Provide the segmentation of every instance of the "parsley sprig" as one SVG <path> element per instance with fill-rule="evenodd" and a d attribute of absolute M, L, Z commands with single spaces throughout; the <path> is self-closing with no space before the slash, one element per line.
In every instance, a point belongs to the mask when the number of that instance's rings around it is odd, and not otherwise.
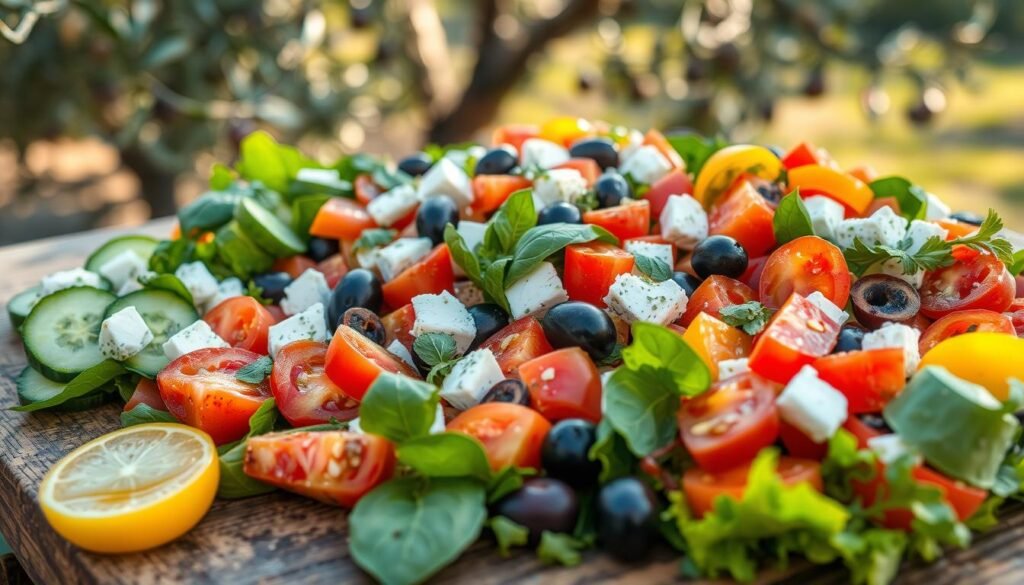
<path fill-rule="evenodd" d="M 737 305 L 727 306 L 720 309 L 720 316 L 722 321 L 731 326 L 740 328 L 749 335 L 756 335 L 766 326 L 772 315 L 773 311 L 755 300 Z"/>

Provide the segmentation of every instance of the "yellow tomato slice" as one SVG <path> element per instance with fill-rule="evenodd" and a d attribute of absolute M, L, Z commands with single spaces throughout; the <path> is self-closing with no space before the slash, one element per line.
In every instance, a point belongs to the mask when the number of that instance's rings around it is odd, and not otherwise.
<path fill-rule="evenodd" d="M 580 138 L 593 135 L 594 131 L 593 126 L 585 119 L 566 116 L 552 119 L 542 125 L 540 131 L 540 137 L 544 139 L 564 146 L 569 147 Z"/>
<path fill-rule="evenodd" d="M 723 148 L 711 155 L 701 169 L 696 179 L 693 195 L 705 208 L 709 208 L 733 183 L 738 176 L 744 173 L 751 174 L 772 181 L 776 180 L 782 171 L 781 162 L 776 155 L 766 148 L 754 145 L 734 145 Z"/>
<path fill-rule="evenodd" d="M 874 198 L 874 194 L 868 185 L 848 173 L 825 166 L 815 165 L 807 165 L 791 169 L 788 173 L 788 186 L 790 190 L 799 188 L 802 194 L 808 194 L 813 191 L 823 194 L 838 201 L 858 214 L 862 214 L 870 205 Z"/>
<path fill-rule="evenodd" d="M 687 342 L 708 366 L 713 380 L 718 380 L 718 362 L 728 359 L 737 359 L 749 355 L 752 343 L 752 337 L 712 316 L 702 312 L 690 323 L 682 337 Z"/>
<path fill-rule="evenodd" d="M 1011 334 L 991 332 L 974 332 L 947 338 L 926 352 L 921 361 L 920 367 L 931 365 L 943 366 L 956 376 L 985 387 L 999 400 L 1006 400 L 1009 394 L 1009 378 L 1024 380 L 1024 340 Z"/>

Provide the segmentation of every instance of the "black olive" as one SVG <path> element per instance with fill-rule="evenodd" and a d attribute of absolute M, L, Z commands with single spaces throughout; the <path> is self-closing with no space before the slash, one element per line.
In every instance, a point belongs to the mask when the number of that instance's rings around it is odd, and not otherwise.
<path fill-rule="evenodd" d="M 386 343 L 387 332 L 380 318 L 373 312 L 367 309 L 360 307 L 352 307 L 343 313 L 342 324 L 348 326 L 368 339 L 379 345 L 384 346 Z"/>
<path fill-rule="evenodd" d="M 527 478 L 521 488 L 499 500 L 494 507 L 494 514 L 503 516 L 529 529 L 529 541 L 536 544 L 544 531 L 559 533 L 571 532 L 575 526 L 579 508 L 576 494 L 570 486 L 560 480 L 549 478 Z"/>
<path fill-rule="evenodd" d="M 766 201 L 777 204 L 783 197 L 787 193 L 784 193 L 780 185 L 777 183 L 765 181 L 755 181 L 753 184 L 754 188 Z"/>
<path fill-rule="evenodd" d="M 620 175 L 616 173 L 608 173 L 603 175 L 595 182 L 594 187 L 596 197 L 601 208 L 605 208 L 614 207 L 620 205 L 624 199 L 630 197 L 632 193 L 629 183 Z"/>
<path fill-rule="evenodd" d="M 517 404 L 524 406 L 530 406 L 530 396 L 524 383 L 517 379 L 510 378 L 498 382 L 486 393 L 481 402 L 497 402 Z"/>
<path fill-rule="evenodd" d="M 492 303 L 481 303 L 468 308 L 469 313 L 473 317 L 477 333 L 469 348 L 471 350 L 475 349 L 485 341 L 503 328 L 509 324 L 509 316 L 499 305 Z"/>
<path fill-rule="evenodd" d="M 697 287 L 702 283 L 702 280 L 688 273 L 682 272 L 674 272 L 671 279 L 676 282 L 686 293 L 688 298 L 692 296 Z"/>
<path fill-rule="evenodd" d="M 548 476 L 561 480 L 577 488 L 588 487 L 596 484 L 601 470 L 600 463 L 589 458 L 589 452 L 596 440 L 596 427 L 592 422 L 582 419 L 564 419 L 554 425 L 545 438 L 541 450 L 542 466 Z"/>
<path fill-rule="evenodd" d="M 958 211 L 950 214 L 949 218 L 960 222 L 978 226 L 980 226 L 984 219 L 983 217 L 975 213 L 968 211 Z"/>
<path fill-rule="evenodd" d="M 871 329 L 877 329 L 887 322 L 904 323 L 914 318 L 920 310 L 921 304 L 918 292 L 912 285 L 894 276 L 882 274 L 873 274 L 857 280 L 852 286 L 851 295 L 854 315 L 861 324 Z"/>
<path fill-rule="evenodd" d="M 518 161 L 516 152 L 509 148 L 502 146 L 489 151 L 480 158 L 476 163 L 474 175 L 502 175 L 507 174 L 517 166 Z"/>
<path fill-rule="evenodd" d="M 657 501 L 654 494 L 648 486 L 637 478 L 625 477 L 613 481 L 603 486 L 597 495 L 597 518 L 598 538 L 606 551 L 622 561 L 631 562 L 643 560 L 648 554 L 658 538 L 657 520 L 659 511 Z"/>
<path fill-rule="evenodd" d="M 339 240 L 333 239 L 328 239 L 313 236 L 310 240 L 308 246 L 308 254 L 310 258 L 316 262 L 320 262 L 340 252 Z"/>
<path fill-rule="evenodd" d="M 866 330 L 856 325 L 844 325 L 840 330 L 837 342 L 832 353 L 837 353 L 860 350 L 862 349 L 862 345 Z"/>
<path fill-rule="evenodd" d="M 541 209 L 538 215 L 537 225 L 543 225 L 561 223 L 578 224 L 582 222 L 582 217 L 579 209 L 573 204 L 566 202 L 555 202 Z"/>
<path fill-rule="evenodd" d="M 881 415 L 875 414 L 862 414 L 858 416 L 860 421 L 867 426 L 872 429 L 879 431 L 884 434 L 888 434 L 892 432 L 892 430 Z"/>
<path fill-rule="evenodd" d="M 382 302 L 382 286 L 380 281 L 373 272 L 366 269 L 360 268 L 348 271 L 332 292 L 328 307 L 328 322 L 333 332 L 342 322 L 343 316 L 348 309 L 355 307 L 362 307 L 376 313 L 380 310 Z"/>
<path fill-rule="evenodd" d="M 615 325 L 607 313 L 594 305 L 581 301 L 567 301 L 551 308 L 541 321 L 547 340 L 556 348 L 580 347 L 590 355 L 593 360 L 599 361 L 610 355 L 614 349 L 617 337 Z"/>
<path fill-rule="evenodd" d="M 731 237 L 722 235 L 713 235 L 702 241 L 694 248 L 691 258 L 691 264 L 697 275 L 703 279 L 713 275 L 721 275 L 733 278 L 739 277 L 746 271 L 748 264 L 748 258 L 747 253 L 741 244 Z"/>
<path fill-rule="evenodd" d="M 402 159 L 398 164 L 397 169 L 411 176 L 419 176 L 424 174 L 432 167 L 433 163 L 432 158 L 423 152 L 420 152 Z"/>
<path fill-rule="evenodd" d="M 253 276 L 253 284 L 261 289 L 261 296 L 277 304 L 284 298 L 284 290 L 293 280 L 289 273 L 283 272 L 273 272 Z"/>
<path fill-rule="evenodd" d="M 443 242 L 445 227 L 450 223 L 457 226 L 459 219 L 459 211 L 455 202 L 449 196 L 435 196 L 427 199 L 419 207 L 416 217 L 416 228 L 419 236 L 429 238 L 435 246 Z"/>
<path fill-rule="evenodd" d="M 599 165 L 602 170 L 612 167 L 618 167 L 619 163 L 619 158 L 618 153 L 613 142 L 606 138 L 593 138 L 579 141 L 572 146 L 569 151 L 571 157 L 576 158 L 588 158 L 594 160 Z"/>

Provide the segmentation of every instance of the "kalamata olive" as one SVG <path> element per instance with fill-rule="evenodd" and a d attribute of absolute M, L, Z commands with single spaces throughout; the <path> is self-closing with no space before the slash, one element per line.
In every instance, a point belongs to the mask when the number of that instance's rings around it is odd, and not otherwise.
<path fill-rule="evenodd" d="M 950 214 L 949 218 L 960 222 L 978 226 L 983 222 L 984 218 L 978 214 L 968 211 L 958 211 Z"/>
<path fill-rule="evenodd" d="M 570 156 L 574 158 L 588 158 L 594 160 L 599 165 L 601 169 L 606 169 L 610 167 L 618 167 L 619 163 L 619 158 L 618 153 L 613 142 L 606 138 L 593 138 L 589 139 L 585 139 L 575 143 L 570 149 Z"/>
<path fill-rule="evenodd" d="M 851 324 L 843 326 L 840 330 L 837 342 L 832 353 L 839 353 L 851 351 L 861 350 L 864 337 L 867 331 L 859 326 Z"/>
<path fill-rule="evenodd" d="M 315 236 L 310 238 L 308 246 L 308 254 L 313 261 L 320 262 L 340 252 L 339 240 L 334 239 L 320 238 Z"/>
<path fill-rule="evenodd" d="M 409 156 L 398 162 L 397 169 L 411 176 L 419 176 L 424 174 L 430 169 L 433 164 L 432 158 L 423 152 L 420 152 Z"/>
<path fill-rule="evenodd" d="M 375 343 L 382 346 L 386 344 L 387 332 L 380 318 L 373 312 L 367 309 L 360 307 L 352 307 L 343 313 L 342 323 L 350 327 L 354 330 Z"/>
<path fill-rule="evenodd" d="M 595 194 L 598 200 L 599 206 L 602 208 L 614 207 L 621 204 L 624 199 L 631 196 L 632 191 L 628 182 L 619 173 L 606 173 L 597 180 L 594 185 Z"/>
<path fill-rule="evenodd" d="M 589 458 L 589 452 L 596 440 L 596 427 L 592 422 L 582 419 L 565 419 L 556 423 L 546 435 L 541 451 L 542 465 L 548 476 L 561 480 L 577 488 L 588 487 L 596 484 L 601 470 L 600 463 Z"/>
<path fill-rule="evenodd" d="M 355 307 L 365 308 L 375 313 L 379 311 L 382 303 L 382 286 L 380 281 L 372 271 L 361 268 L 348 271 L 332 292 L 328 307 L 328 321 L 333 332 L 342 322 L 343 316 L 348 309 Z"/>
<path fill-rule="evenodd" d="M 489 151 L 480 158 L 476 163 L 474 175 L 503 175 L 507 174 L 517 166 L 518 161 L 516 152 L 509 148 L 502 146 Z"/>
<path fill-rule="evenodd" d="M 871 329 L 877 329 L 887 322 L 904 323 L 914 318 L 920 310 L 921 304 L 917 290 L 907 282 L 894 276 L 882 274 L 874 274 L 863 277 L 854 283 L 851 290 L 851 298 L 855 317 L 863 325 Z"/>
<path fill-rule="evenodd" d="M 674 272 L 671 279 L 676 282 L 686 293 L 688 298 L 692 297 L 693 294 L 697 287 L 701 284 L 702 280 L 691 274 L 684 272 Z"/>
<path fill-rule="evenodd" d="M 486 393 L 481 402 L 499 402 L 517 404 L 524 406 L 530 406 L 530 395 L 524 383 L 518 379 L 510 378 L 498 382 Z"/>
<path fill-rule="evenodd" d="M 590 355 L 593 360 L 599 361 L 611 354 L 614 349 L 617 337 L 615 326 L 608 314 L 594 305 L 581 301 L 567 301 L 552 307 L 541 321 L 547 339 L 555 349 L 579 346 Z"/>
<path fill-rule="evenodd" d="M 559 533 L 571 532 L 575 526 L 579 509 L 576 494 L 570 486 L 559 480 L 551 478 L 527 478 L 521 488 L 499 500 L 494 507 L 494 514 L 504 516 L 528 529 L 530 543 L 537 543 L 544 531 Z"/>
<path fill-rule="evenodd" d="M 694 249 L 691 258 L 691 264 L 698 277 L 703 279 L 713 275 L 720 275 L 735 278 L 739 277 L 746 271 L 748 263 L 747 253 L 743 246 L 732 237 L 721 235 L 713 235 L 698 243 Z"/>
<path fill-rule="evenodd" d="M 457 225 L 459 221 L 459 211 L 457 205 L 450 197 L 441 195 L 428 198 L 419 207 L 416 217 L 416 228 L 419 236 L 429 238 L 435 246 L 444 241 L 444 232 L 447 224 Z"/>
<path fill-rule="evenodd" d="M 494 334 L 509 324 L 509 316 L 499 305 L 492 303 L 481 303 L 469 307 L 468 310 L 474 321 L 476 328 L 476 335 L 469 348 L 471 350 L 475 349 Z"/>
<path fill-rule="evenodd" d="M 606 551 L 622 561 L 631 562 L 643 560 L 658 539 L 657 519 L 659 511 L 657 501 L 651 489 L 639 479 L 631 477 L 623 477 L 604 485 L 597 494 L 597 516 L 598 538 Z"/>
<path fill-rule="evenodd" d="M 273 272 L 257 275 L 253 277 L 253 284 L 261 289 L 261 296 L 277 304 L 284 298 L 284 290 L 293 280 L 289 273 L 283 272 Z"/>
<path fill-rule="evenodd" d="M 561 223 L 578 224 L 582 222 L 582 217 L 579 208 L 571 203 L 560 201 L 549 204 L 541 209 L 538 215 L 537 225 L 543 225 Z"/>

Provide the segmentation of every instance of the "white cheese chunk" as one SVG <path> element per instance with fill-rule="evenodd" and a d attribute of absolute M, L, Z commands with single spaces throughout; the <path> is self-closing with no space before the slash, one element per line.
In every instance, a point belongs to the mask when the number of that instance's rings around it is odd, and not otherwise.
<path fill-rule="evenodd" d="M 718 379 L 723 380 L 738 375 L 749 372 L 749 358 L 737 358 L 735 359 L 728 359 L 720 361 L 717 364 L 719 374 Z"/>
<path fill-rule="evenodd" d="M 218 292 L 206 305 L 206 311 L 208 312 L 221 303 L 232 298 L 240 297 L 246 295 L 246 286 L 238 277 L 229 277 L 220 282 L 218 286 Z"/>
<path fill-rule="evenodd" d="M 339 191 L 346 191 L 352 187 L 348 182 L 341 179 L 340 172 L 335 169 L 302 168 L 296 174 L 296 181 L 327 187 Z"/>
<path fill-rule="evenodd" d="M 537 138 L 530 138 L 523 142 L 520 154 L 520 162 L 523 167 L 538 167 L 542 169 L 550 169 L 566 162 L 570 159 L 569 151 L 562 146 L 549 141 Z"/>
<path fill-rule="evenodd" d="M 528 315 L 541 315 L 555 305 L 568 300 L 568 294 L 564 288 L 555 268 L 550 262 L 543 262 L 539 266 L 516 282 L 506 290 L 506 296 L 514 319 L 518 319 Z"/>
<path fill-rule="evenodd" d="M 476 247 L 482 243 L 487 227 L 484 223 L 467 220 L 460 220 L 456 229 L 458 234 L 462 237 L 467 247 L 471 251 L 475 251 Z"/>
<path fill-rule="evenodd" d="M 474 195 L 470 179 L 465 171 L 449 159 L 443 158 L 435 163 L 421 178 L 417 192 L 418 199 L 422 201 L 431 197 L 445 195 L 451 198 L 461 210 L 473 203 Z"/>
<path fill-rule="evenodd" d="M 379 251 L 383 248 L 379 246 L 375 246 L 370 248 L 361 248 L 355 252 L 356 262 L 360 267 L 373 270 L 372 269 L 376 269 L 379 256 Z"/>
<path fill-rule="evenodd" d="M 909 378 L 917 369 L 921 359 L 919 349 L 920 331 L 907 325 L 894 323 L 886 323 L 878 329 L 865 334 L 862 344 L 863 349 L 897 348 L 902 350 L 904 355 L 905 374 Z"/>
<path fill-rule="evenodd" d="M 461 410 L 467 409 L 479 403 L 489 389 L 504 378 L 502 370 L 490 349 L 478 349 L 468 354 L 457 362 L 442 384 L 440 395 L 452 406 Z"/>
<path fill-rule="evenodd" d="M 896 214 L 889 206 L 884 206 L 875 211 L 869 218 L 861 218 L 845 219 L 835 228 L 834 239 L 837 245 L 844 249 L 851 248 L 858 237 L 865 245 L 872 246 L 880 244 L 893 247 L 897 246 L 906 234 L 908 220 Z"/>
<path fill-rule="evenodd" d="M 887 465 L 896 462 L 899 458 L 910 455 L 917 464 L 921 461 L 921 457 L 919 453 L 907 444 L 897 434 L 892 433 L 872 437 L 867 440 L 867 447 L 876 454 L 880 462 Z"/>
<path fill-rule="evenodd" d="M 164 343 L 162 348 L 166 357 L 172 361 L 184 355 L 201 349 L 212 348 L 226 348 L 230 346 L 227 342 L 215 333 L 205 321 L 199 320 L 175 334 Z"/>
<path fill-rule="evenodd" d="M 533 183 L 533 192 L 536 200 L 546 206 L 556 202 L 566 202 L 573 203 L 587 193 L 587 184 L 580 172 L 574 169 L 553 169 L 539 175 Z"/>
<path fill-rule="evenodd" d="M 331 290 L 323 273 L 315 269 L 310 268 L 305 271 L 284 288 L 284 297 L 279 304 L 286 315 L 295 315 L 302 312 L 318 303 L 325 304 L 329 301 Z"/>
<path fill-rule="evenodd" d="M 405 347 L 401 342 L 395 339 L 385 348 L 391 353 L 416 370 L 417 367 L 411 354 L 408 348 Z"/>
<path fill-rule="evenodd" d="M 140 353 L 155 337 L 142 317 L 134 306 L 129 306 L 113 314 L 102 322 L 99 337 L 100 352 L 106 357 L 120 362 Z"/>
<path fill-rule="evenodd" d="M 657 148 L 651 145 L 644 145 L 629 151 L 628 156 L 623 158 L 619 169 L 622 175 L 628 175 L 636 182 L 647 184 L 652 184 L 668 174 L 673 168 L 671 163 Z"/>
<path fill-rule="evenodd" d="M 926 220 L 933 221 L 931 220 L 946 219 L 951 213 L 951 208 L 935 195 L 929 192 L 926 195 L 927 202 L 926 215 Z"/>
<path fill-rule="evenodd" d="M 905 237 L 910 240 L 910 245 L 907 251 L 911 254 L 916 254 L 930 238 L 937 237 L 944 240 L 948 234 L 948 230 L 939 225 L 928 221 L 912 220 L 908 228 Z"/>
<path fill-rule="evenodd" d="M 378 225 L 384 227 L 389 227 L 410 214 L 419 204 L 416 191 L 411 185 L 400 185 L 379 195 L 370 201 L 365 208 Z"/>
<path fill-rule="evenodd" d="M 906 282 L 916 289 L 922 287 L 924 276 L 924 270 L 918 270 L 910 274 L 905 274 L 903 270 L 902 262 L 895 258 L 891 258 L 882 262 L 874 264 L 865 271 L 865 275 L 878 274 L 884 274 L 896 277 Z"/>
<path fill-rule="evenodd" d="M 204 263 L 200 261 L 182 264 L 174 273 L 189 291 L 193 298 L 193 303 L 200 308 L 218 293 L 218 283 L 216 279 L 209 271 Z"/>
<path fill-rule="evenodd" d="M 138 279 L 131 279 L 118 289 L 117 294 L 119 297 L 124 296 L 143 289 L 144 287 L 139 281 Z"/>
<path fill-rule="evenodd" d="M 329 339 L 323 303 L 317 303 L 302 312 L 292 316 L 270 327 L 269 332 L 269 345 L 270 355 L 272 359 L 282 347 L 294 341 L 310 339 L 310 340 L 325 342 Z"/>
<path fill-rule="evenodd" d="M 843 221 L 845 213 L 844 205 L 831 198 L 823 195 L 816 195 L 802 199 L 810 217 L 815 234 L 823 238 L 834 240 L 836 227 Z"/>
<path fill-rule="evenodd" d="M 627 273 L 617 276 L 604 300 L 610 312 L 628 322 L 642 321 L 666 325 L 679 319 L 685 311 L 688 300 L 686 293 L 676 282 L 670 279 L 659 283 L 652 282 L 639 276 Z"/>
<path fill-rule="evenodd" d="M 625 250 L 634 256 L 641 255 L 661 260 L 671 269 L 675 266 L 673 245 L 634 240 L 625 242 Z"/>
<path fill-rule="evenodd" d="M 133 250 L 125 250 L 103 264 L 99 269 L 99 274 L 108 280 L 113 285 L 114 289 L 120 289 L 128 282 L 135 279 L 141 274 L 147 271 L 148 267 L 148 263 Z"/>
<path fill-rule="evenodd" d="M 789 382 L 775 403 L 781 418 L 801 431 L 815 443 L 822 443 L 831 438 L 848 417 L 848 405 L 846 397 L 839 391 L 819 378 L 816 370 L 807 364 Z"/>
<path fill-rule="evenodd" d="M 429 434 L 437 434 L 445 432 L 446 428 L 446 424 L 443 406 L 439 403 L 437 406 L 435 414 L 435 418 L 429 430 L 428 429 Z"/>
<path fill-rule="evenodd" d="M 819 291 L 815 291 L 807 296 L 806 300 L 812 303 L 824 312 L 831 320 L 840 325 L 842 325 L 849 319 L 849 315 L 841 308 L 836 305 Z"/>
<path fill-rule="evenodd" d="M 448 291 L 443 291 L 439 294 L 424 294 L 413 297 L 412 302 L 414 312 L 416 316 L 410 333 L 415 337 L 428 333 L 438 333 L 450 335 L 455 341 L 458 354 L 464 354 L 477 334 L 475 322 L 472 316 L 463 304 Z"/>
<path fill-rule="evenodd" d="M 103 281 L 99 275 L 81 268 L 74 269 L 56 272 L 44 277 L 41 281 L 41 296 L 45 296 L 64 289 L 79 286 L 87 286 L 97 288 L 103 288 Z"/>
<path fill-rule="evenodd" d="M 698 243 L 708 237 L 708 215 L 699 202 L 690 195 L 673 195 L 668 198 L 659 219 L 662 237 L 683 249 L 691 249 Z"/>
<path fill-rule="evenodd" d="M 385 281 L 391 281 L 405 270 L 414 265 L 431 251 L 433 242 L 428 238 L 401 238 L 380 249 L 376 256 L 376 265 Z"/>

